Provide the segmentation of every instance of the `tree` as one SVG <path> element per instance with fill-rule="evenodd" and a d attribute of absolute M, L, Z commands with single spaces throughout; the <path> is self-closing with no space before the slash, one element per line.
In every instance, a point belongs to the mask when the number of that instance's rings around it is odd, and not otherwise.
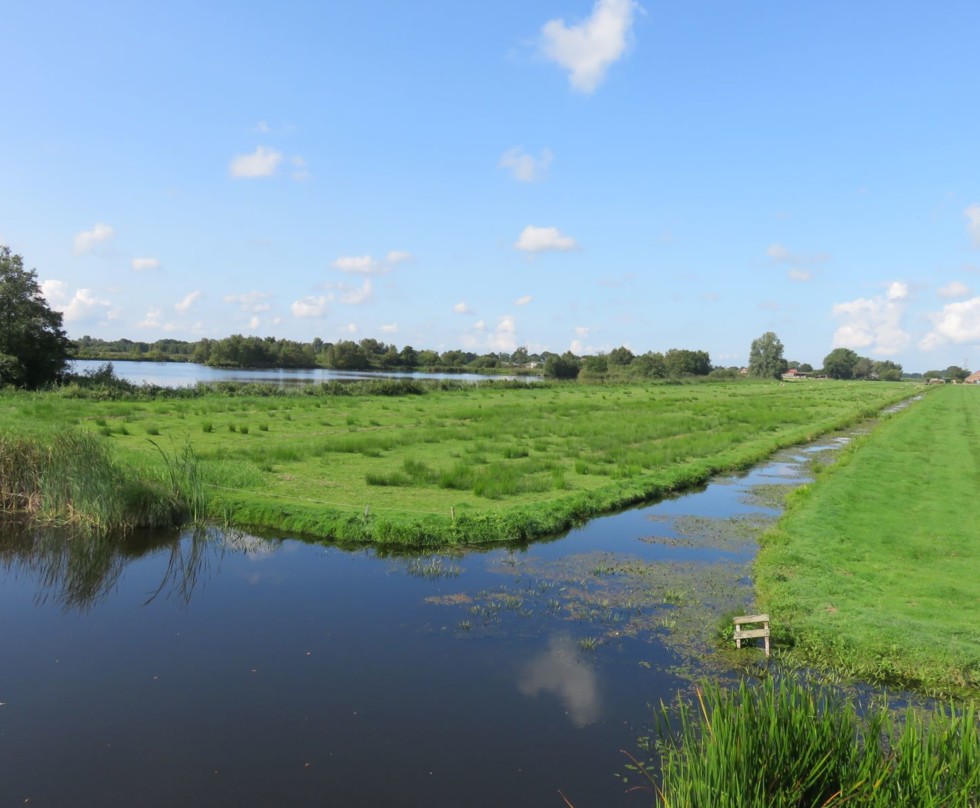
<path fill-rule="evenodd" d="M 751 343 L 748 366 L 750 375 L 763 378 L 780 378 L 786 372 L 788 365 L 783 355 L 783 345 L 774 332 L 766 332 Z"/>
<path fill-rule="evenodd" d="M 544 375 L 549 378 L 562 379 L 573 379 L 577 377 L 581 367 L 579 359 L 569 351 L 567 351 L 560 357 L 554 354 L 550 354 L 544 364 Z"/>
<path fill-rule="evenodd" d="M 853 350 L 845 348 L 836 348 L 829 353 L 824 359 L 823 368 L 824 373 L 832 378 L 839 379 L 848 379 L 852 378 L 855 367 L 859 361 L 859 357 Z"/>
<path fill-rule="evenodd" d="M 62 327 L 62 313 L 51 310 L 42 294 L 35 270 L 25 270 L 21 256 L 12 254 L 9 247 L 0 245 L 0 384 L 7 384 L 34 389 L 54 381 L 64 372 L 69 356 L 70 344 Z"/>
<path fill-rule="evenodd" d="M 970 375 L 970 371 L 964 369 L 958 366 L 953 365 L 948 367 L 943 374 L 946 379 L 952 381 L 962 381 Z"/>

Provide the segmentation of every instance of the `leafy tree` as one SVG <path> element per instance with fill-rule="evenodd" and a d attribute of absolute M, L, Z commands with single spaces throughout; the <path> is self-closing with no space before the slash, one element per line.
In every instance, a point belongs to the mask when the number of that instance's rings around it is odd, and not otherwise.
<path fill-rule="evenodd" d="M 511 356 L 511 362 L 516 366 L 522 366 L 528 363 L 529 359 L 528 349 L 525 345 L 516 349 Z"/>
<path fill-rule="evenodd" d="M 577 378 L 580 368 L 580 362 L 578 358 L 569 351 L 560 356 L 551 353 L 545 362 L 544 369 L 544 376 L 557 379 L 572 379 Z"/>
<path fill-rule="evenodd" d="M 636 357 L 632 364 L 632 367 L 638 375 L 648 378 L 664 378 L 667 374 L 666 366 L 663 354 L 651 352 L 648 352 L 640 356 Z"/>
<path fill-rule="evenodd" d="M 581 363 L 581 377 L 586 378 L 594 379 L 604 377 L 608 371 L 610 363 L 605 355 L 588 356 L 584 357 Z"/>
<path fill-rule="evenodd" d="M 836 348 L 829 353 L 824 359 L 823 367 L 824 373 L 832 378 L 839 379 L 849 379 L 853 377 L 855 367 L 858 363 L 859 357 L 853 350 L 845 348 Z"/>
<path fill-rule="evenodd" d="M 776 334 L 770 331 L 765 333 L 751 343 L 749 359 L 749 371 L 750 375 L 763 378 L 780 378 L 782 374 L 786 372 L 788 365 L 783 355 L 783 345 Z"/>
<path fill-rule="evenodd" d="M 709 354 L 704 351 L 695 351 L 684 349 L 669 349 L 664 357 L 664 361 L 668 376 L 675 377 L 688 375 L 697 376 L 705 376 L 709 374 L 712 368 Z"/>
<path fill-rule="evenodd" d="M 871 359 L 864 357 L 860 357 L 853 367 L 853 377 L 857 379 L 871 379 L 874 374 L 874 365 Z"/>
<path fill-rule="evenodd" d="M 902 377 L 902 365 L 889 360 L 881 360 L 875 362 L 873 372 L 881 381 L 900 381 Z"/>
<path fill-rule="evenodd" d="M 62 313 L 51 310 L 42 294 L 38 283 L 36 270 L 25 270 L 21 256 L 12 254 L 9 247 L 0 245 L 0 384 L 10 384 L 33 389 L 54 381 L 63 373 L 69 356 L 70 344 L 62 327 Z"/>
<path fill-rule="evenodd" d="M 610 351 L 607 357 L 609 364 L 622 366 L 626 366 L 631 364 L 635 358 L 633 352 L 624 346 L 621 346 Z"/>
<path fill-rule="evenodd" d="M 956 381 L 961 381 L 965 379 L 970 375 L 970 371 L 954 365 L 955 366 L 950 366 L 944 371 L 943 375 L 947 380 Z"/>

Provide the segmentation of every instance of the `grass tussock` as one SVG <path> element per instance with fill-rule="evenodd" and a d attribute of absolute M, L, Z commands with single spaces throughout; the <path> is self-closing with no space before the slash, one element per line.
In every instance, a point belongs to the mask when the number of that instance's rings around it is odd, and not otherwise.
<path fill-rule="evenodd" d="M 711 683 L 698 690 L 694 704 L 679 697 L 673 705 L 661 705 L 657 715 L 659 740 L 640 742 L 644 752 L 655 753 L 655 759 L 645 764 L 635 758 L 630 770 L 654 791 L 657 805 L 674 808 L 776 808 L 856 806 L 863 808 L 928 807 L 971 808 L 980 804 L 980 732 L 974 707 L 941 706 L 929 711 L 911 708 L 898 717 L 884 704 L 873 704 L 864 712 L 853 700 L 825 686 L 811 686 L 789 678 L 750 685 L 743 681 L 735 691 Z"/>
<path fill-rule="evenodd" d="M 11 517 L 26 517 L 37 524 L 56 525 L 97 533 L 130 530 L 140 527 L 176 526 L 192 516 L 202 517 L 206 508 L 204 490 L 196 481 L 196 461 L 189 450 L 182 455 L 163 453 L 165 476 L 154 473 L 139 473 L 131 468 L 123 469 L 111 456 L 107 442 L 90 432 L 64 428 L 45 437 L 0 435 L 0 510 Z"/>

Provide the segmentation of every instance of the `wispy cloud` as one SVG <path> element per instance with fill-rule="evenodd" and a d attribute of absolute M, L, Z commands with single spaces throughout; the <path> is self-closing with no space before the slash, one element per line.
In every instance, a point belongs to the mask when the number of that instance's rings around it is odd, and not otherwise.
<path fill-rule="evenodd" d="M 152 258 L 134 258 L 131 262 L 131 266 L 133 270 L 138 272 L 155 270 L 161 268 L 161 263 L 158 259 Z"/>
<path fill-rule="evenodd" d="M 186 313 L 201 296 L 202 292 L 200 290 L 196 290 L 189 293 L 177 303 L 174 305 L 174 309 L 179 313 Z"/>
<path fill-rule="evenodd" d="M 766 250 L 766 255 L 776 263 L 788 266 L 787 277 L 796 282 L 806 282 L 811 280 L 813 276 L 812 268 L 829 260 L 829 256 L 824 253 L 809 255 L 798 253 L 777 242 L 770 245 Z"/>
<path fill-rule="evenodd" d="M 970 204 L 964 211 L 964 216 L 967 220 L 967 230 L 974 247 L 980 248 L 980 204 Z"/>
<path fill-rule="evenodd" d="M 388 273 L 397 265 L 412 259 L 412 254 L 406 251 L 392 251 L 387 253 L 384 259 L 375 259 L 371 254 L 359 256 L 340 256 L 331 265 L 336 269 L 349 274 L 372 275 L 382 275 Z"/>
<path fill-rule="evenodd" d="M 964 297 L 970 294 L 970 288 L 964 283 L 958 281 L 954 281 L 938 289 L 939 297 L 948 298 Z"/>
<path fill-rule="evenodd" d="M 316 297 L 308 296 L 304 298 L 296 301 L 291 304 L 291 311 L 294 317 L 302 319 L 307 318 L 320 318 L 326 316 L 329 311 L 329 305 L 330 299 L 326 296 L 322 296 Z"/>
<path fill-rule="evenodd" d="M 514 301 L 514 304 L 518 306 L 524 306 L 529 304 L 533 301 L 533 297 L 530 295 L 525 295 L 520 297 Z"/>
<path fill-rule="evenodd" d="M 397 323 L 392 323 L 390 324 L 385 324 L 381 326 L 381 332 L 387 334 L 392 334 L 397 333 L 398 329 Z"/>
<path fill-rule="evenodd" d="M 603 79 L 609 67 L 624 55 L 629 44 L 634 14 L 640 8 L 634 0 L 597 0 L 589 17 L 575 25 L 569 25 L 561 18 L 548 21 L 541 30 L 540 49 L 544 56 L 569 71 L 569 80 L 573 88 L 590 95 Z"/>
<path fill-rule="evenodd" d="M 528 252 L 555 251 L 569 251 L 577 249 L 578 245 L 574 238 L 561 233 L 557 227 L 538 227 L 529 224 L 522 232 L 514 246 L 517 249 Z"/>
<path fill-rule="evenodd" d="M 91 251 L 97 245 L 111 238 L 114 233 L 113 227 L 103 223 L 97 223 L 91 230 L 78 232 L 74 238 L 74 253 L 77 255 Z"/>
<path fill-rule="evenodd" d="M 233 157 L 229 167 L 229 173 L 234 178 L 256 178 L 274 176 L 283 158 L 283 153 L 259 145 L 253 153 Z"/>
<path fill-rule="evenodd" d="M 224 302 L 239 305 L 243 311 L 253 313 L 260 313 L 269 310 L 271 306 L 268 301 L 272 298 L 272 293 L 261 291 L 252 291 L 241 294 L 230 294 L 223 297 Z"/>
<path fill-rule="evenodd" d="M 885 293 L 869 298 L 862 298 L 834 305 L 832 311 L 835 318 L 841 323 L 833 336 L 833 348 L 842 347 L 860 350 L 869 350 L 873 354 L 886 356 L 895 355 L 907 346 L 911 335 L 901 327 L 909 294 L 907 284 L 897 281 L 890 283 Z"/>
<path fill-rule="evenodd" d="M 514 147 L 503 154 L 498 163 L 498 167 L 508 169 L 516 180 L 523 182 L 531 182 L 542 178 L 553 159 L 553 153 L 546 148 L 541 151 L 540 157 L 536 158 L 529 154 L 525 153 L 522 147 Z"/>
<path fill-rule="evenodd" d="M 465 315 L 472 314 L 473 310 L 465 301 L 461 301 L 453 306 L 453 310 L 456 314 Z"/>

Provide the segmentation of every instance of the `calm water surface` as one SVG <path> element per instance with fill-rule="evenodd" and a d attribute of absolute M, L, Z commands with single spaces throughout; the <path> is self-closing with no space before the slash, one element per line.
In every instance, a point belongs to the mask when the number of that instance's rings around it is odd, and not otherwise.
<path fill-rule="evenodd" d="M 0 804 L 112 808 L 119 806 L 564 806 L 559 789 L 578 807 L 649 805 L 650 795 L 628 795 L 613 773 L 623 772 L 623 754 L 649 726 L 649 706 L 691 685 L 682 671 L 699 671 L 698 652 L 684 643 L 688 626 L 714 621 L 714 610 L 751 606 L 746 567 L 755 552 L 754 533 L 778 512 L 757 492 L 801 482 L 807 452 L 798 449 L 746 475 L 722 477 L 700 492 L 599 519 L 559 539 L 527 547 L 406 557 L 209 530 L 89 546 L 54 534 L 0 535 Z M 712 596 L 701 597 L 707 574 Z"/>
<path fill-rule="evenodd" d="M 536 376 L 505 376 L 462 373 L 457 374 L 339 371 L 320 368 L 316 369 L 224 369 L 186 362 L 139 362 L 122 360 L 112 362 L 116 376 L 135 384 L 147 383 L 164 387 L 192 386 L 200 382 L 253 382 L 289 385 L 335 381 L 350 381 L 377 378 L 444 379 L 472 382 L 500 379 L 517 379 L 533 382 L 541 379 Z M 77 373 L 92 372 L 106 363 L 99 360 L 74 360 L 71 364 L 71 371 Z"/>

